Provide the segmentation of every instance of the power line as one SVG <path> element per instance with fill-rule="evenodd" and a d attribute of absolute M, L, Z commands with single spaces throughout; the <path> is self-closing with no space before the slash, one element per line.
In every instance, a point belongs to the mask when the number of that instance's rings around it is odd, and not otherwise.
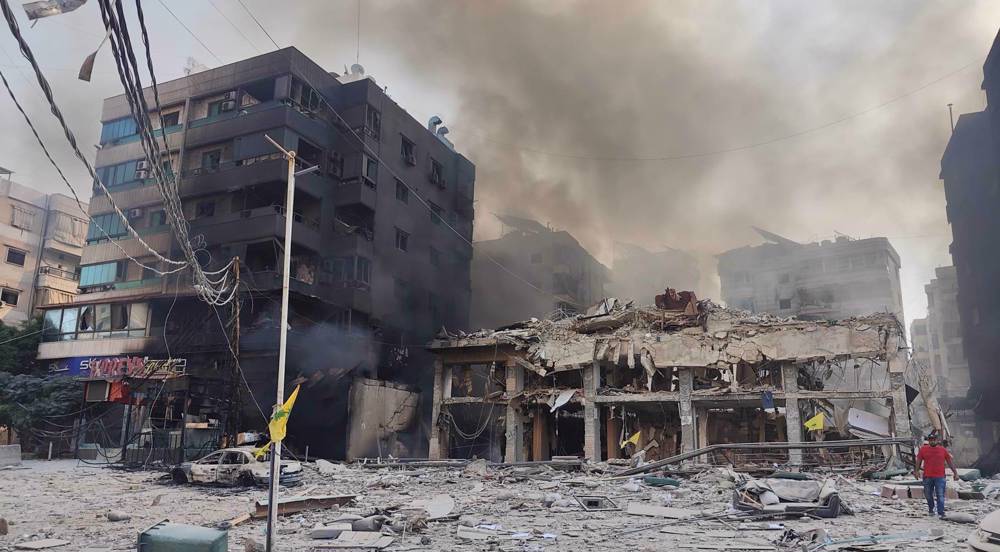
<path fill-rule="evenodd" d="M 210 3 L 217 13 L 219 13 L 233 29 L 234 29 L 242 36 L 245 41 L 259 53 L 260 53 L 260 50 L 235 23 L 231 20 L 226 15 L 218 6 L 214 0 L 210 0 Z"/>
<path fill-rule="evenodd" d="M 559 158 L 596 161 L 629 161 L 633 162 L 656 161 L 672 161 L 714 156 L 757 148 L 800 137 L 852 120 L 885 107 L 922 91 L 955 75 L 979 63 L 977 59 L 911 90 L 898 95 L 878 104 L 823 124 L 776 137 L 738 146 L 693 153 L 659 156 L 602 156 L 557 152 L 495 140 L 470 128 L 464 131 L 480 136 L 484 141 L 524 152 Z"/>
<path fill-rule="evenodd" d="M 238 0 L 239 3 L 251 18 L 264 33 L 268 38 L 274 45 L 277 50 L 281 48 L 278 44 L 246 5 L 242 0 Z"/>
<path fill-rule="evenodd" d="M 148 251 L 161 261 L 171 265 L 184 267 L 186 263 L 166 258 L 146 243 L 130 223 L 113 198 L 110 192 L 87 159 L 79 149 L 75 136 L 68 126 L 62 113 L 55 101 L 51 87 L 42 72 L 29 46 L 21 35 L 19 26 L 7 0 L 0 0 L 0 7 L 12 34 L 17 41 L 22 55 L 31 65 L 38 83 L 49 105 L 51 113 L 59 122 L 65 136 L 77 158 L 85 167 L 92 178 L 105 193 L 112 208 L 119 217 L 126 230 Z M 121 252 L 124 256 L 141 266 L 160 275 L 168 274 L 175 271 L 164 271 L 145 265 L 126 252 L 87 212 L 75 190 L 49 154 L 30 119 L 20 105 L 7 81 L 3 79 L 6 89 L 35 135 L 36 139 L 46 152 L 47 157 L 62 177 L 76 200 L 78 206 L 91 221 Z"/>
<path fill-rule="evenodd" d="M 158 0 L 159 4 L 188 32 L 205 50 L 215 58 L 218 63 L 223 64 L 222 60 L 179 18 L 162 0 Z"/>
<path fill-rule="evenodd" d="M 25 334 L 0 342 L 0 345 L 4 345 L 21 339 L 42 333 L 45 329 L 41 329 L 36 331 Z"/>

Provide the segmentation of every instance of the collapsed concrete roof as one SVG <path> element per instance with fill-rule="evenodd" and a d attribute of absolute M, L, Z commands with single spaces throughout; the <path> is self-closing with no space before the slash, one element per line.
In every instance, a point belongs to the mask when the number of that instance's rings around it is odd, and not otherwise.
<path fill-rule="evenodd" d="M 892 313 L 882 313 L 836 321 L 805 321 L 720 307 L 709 301 L 701 301 L 684 311 L 628 304 L 610 298 L 592 309 L 590 314 L 555 320 L 531 319 L 494 330 L 482 330 L 469 334 L 440 336 L 427 346 L 434 352 L 475 347 L 511 347 L 520 353 L 518 363 L 540 375 L 565 370 L 579 369 L 596 361 L 635 367 L 637 361 L 648 373 L 660 368 L 687 367 L 728 367 L 741 363 L 756 364 L 768 361 L 806 362 L 815 361 L 840 361 L 852 358 L 886 359 L 887 352 L 895 353 L 901 344 L 902 326 Z"/>

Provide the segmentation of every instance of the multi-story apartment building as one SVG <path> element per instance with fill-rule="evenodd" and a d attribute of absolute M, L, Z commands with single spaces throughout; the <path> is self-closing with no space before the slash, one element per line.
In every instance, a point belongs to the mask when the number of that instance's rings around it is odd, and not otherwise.
<path fill-rule="evenodd" d="M 926 323 L 927 366 L 934 381 L 934 393 L 947 418 L 949 432 L 952 438 L 951 446 L 953 454 L 963 462 L 971 465 L 978 457 L 980 450 L 978 441 L 975 416 L 973 410 L 975 403 L 967 398 L 970 386 L 969 367 L 964 353 L 957 299 L 958 288 L 955 267 L 948 266 L 935 268 L 935 277 L 925 286 L 928 308 Z"/>
<path fill-rule="evenodd" d="M 472 269 L 473 292 L 471 321 L 473 328 L 493 328 L 533 317 L 541 318 L 560 312 L 567 314 L 580 313 L 604 298 L 604 286 L 609 276 L 609 270 L 598 261 L 568 232 L 553 230 L 533 220 L 503 214 L 499 218 L 507 231 L 498 239 L 475 242 Z"/>
<path fill-rule="evenodd" d="M 957 300 L 964 354 L 968 366 L 980 446 L 983 451 L 989 451 L 997 442 L 997 430 L 1000 419 L 1000 401 L 989 400 L 1000 393 L 1000 371 L 997 366 L 1000 354 L 1000 273 L 1000 218 L 996 214 L 1000 208 L 1000 87 L 1000 34 L 997 35 L 983 68 L 987 106 L 984 111 L 960 115 L 941 159 L 941 172 L 947 204 L 946 211 L 953 235 L 950 251 L 957 281 Z"/>
<path fill-rule="evenodd" d="M 758 246 L 748 246 L 728 251 L 717 256 L 723 301 L 730 306 L 757 312 L 765 312 L 788 316 L 794 315 L 802 319 L 840 319 L 879 312 L 892 312 L 902 322 L 903 312 L 899 277 L 900 261 L 898 254 L 886 238 L 851 239 L 843 236 L 819 243 L 799 243 L 765 231 L 759 231 L 768 242 Z"/>
<path fill-rule="evenodd" d="M 667 287 L 679 290 L 693 290 L 700 294 L 705 293 L 698 288 L 700 277 L 697 259 L 691 254 L 681 250 L 670 248 L 654 252 L 633 244 L 615 243 L 614 250 L 611 277 L 607 287 L 609 295 L 625 300 L 633 300 L 640 304 L 652 304 L 656 295 L 662 294 Z"/>
<path fill-rule="evenodd" d="M 87 223 L 84 214 L 74 200 L 61 194 L 46 194 L 13 182 L 8 171 L 0 169 L 0 231 L 3 237 L 3 261 L 0 266 L 0 319 L 5 324 L 19 324 L 29 320 L 38 307 L 70 301 L 77 292 L 78 268 Z"/>
<path fill-rule="evenodd" d="M 910 329 L 910 337 L 911 359 L 922 363 L 926 366 L 929 366 L 929 351 L 928 353 L 929 340 L 926 317 L 919 319 L 915 319 L 911 322 Z"/>
<path fill-rule="evenodd" d="M 290 426 L 290 442 L 330 457 L 343 456 L 350 378 L 363 375 L 430 388 L 432 369 L 423 345 L 441 325 L 462 329 L 468 322 L 475 166 L 453 148 L 436 116 L 427 126 L 415 120 L 357 67 L 348 76 L 328 72 L 294 48 L 287 48 L 158 85 L 163 117 L 151 117 L 169 152 L 168 169 L 177 175 L 180 199 L 203 266 L 215 270 L 237 256 L 240 261 L 240 315 L 237 319 L 227 306 L 216 310 L 195 298 L 187 271 L 167 277 L 157 273 L 167 269 L 129 235 L 104 194 L 96 193 L 90 205 L 90 217 L 111 234 L 110 239 L 92 224 L 83 253 L 79 296 L 71 307 L 47 310 L 44 340 L 38 354 L 58 371 L 93 380 L 87 391 L 99 400 L 115 395 L 115 373 L 172 383 L 143 391 L 163 403 L 125 419 L 122 443 L 151 425 L 153 447 L 184 449 L 186 457 L 195 454 L 203 442 L 216 442 L 224 424 L 230 432 L 259 427 L 274 398 L 288 165 L 267 138 L 297 153 L 299 168 L 318 166 L 319 170 L 296 178 L 292 231 L 288 378 L 306 382 Z M 134 228 L 154 249 L 174 259 L 181 258 L 124 95 L 104 100 L 97 171 Z M 214 430 L 213 435 L 193 434 L 191 423 Z M 232 362 L 231 346 L 239 351 L 239 367 Z M 234 390 L 250 388 L 252 397 Z"/>

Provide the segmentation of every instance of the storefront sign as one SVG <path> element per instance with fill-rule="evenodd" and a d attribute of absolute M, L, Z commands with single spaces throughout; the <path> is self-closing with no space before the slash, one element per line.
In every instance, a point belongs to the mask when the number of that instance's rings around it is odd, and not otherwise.
<path fill-rule="evenodd" d="M 73 377 L 80 377 L 106 379 L 120 379 L 126 377 L 145 378 L 154 376 L 181 375 L 185 373 L 188 360 L 183 358 L 163 359 L 152 359 L 148 357 L 132 356 L 112 356 L 110 357 L 77 357 L 55 361 L 50 364 L 50 372 Z"/>

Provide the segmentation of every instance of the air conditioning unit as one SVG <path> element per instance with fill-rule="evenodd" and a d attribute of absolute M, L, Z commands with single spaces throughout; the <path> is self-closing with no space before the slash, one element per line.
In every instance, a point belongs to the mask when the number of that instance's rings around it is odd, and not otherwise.
<path fill-rule="evenodd" d="M 220 107 L 221 112 L 227 112 L 232 111 L 236 109 L 236 102 L 233 100 L 229 100 L 223 102 Z"/>
<path fill-rule="evenodd" d="M 223 100 L 228 101 L 233 101 L 237 100 L 237 91 L 231 91 L 224 94 Z"/>
<path fill-rule="evenodd" d="M 130 220 L 135 220 L 141 218 L 143 215 L 143 208 L 133 208 L 126 211 L 126 217 Z"/>
<path fill-rule="evenodd" d="M 150 167 L 148 160 L 142 159 L 144 160 L 141 160 L 137 161 L 136 168 L 138 170 L 148 170 Z"/>
<path fill-rule="evenodd" d="M 149 178 L 149 171 L 147 170 L 136 170 L 135 174 L 135 178 L 139 180 L 145 179 Z"/>

